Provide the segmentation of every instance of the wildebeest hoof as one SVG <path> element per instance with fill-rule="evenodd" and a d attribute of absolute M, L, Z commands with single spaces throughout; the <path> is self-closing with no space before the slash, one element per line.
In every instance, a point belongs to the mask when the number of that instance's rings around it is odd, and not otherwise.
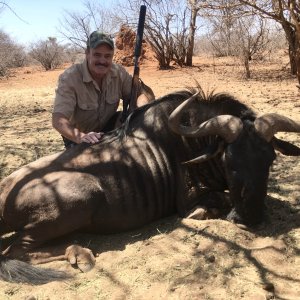
<path fill-rule="evenodd" d="M 200 220 L 204 220 L 206 218 L 207 210 L 205 208 L 198 206 L 196 207 L 186 215 L 186 218 Z"/>
<path fill-rule="evenodd" d="M 91 250 L 87 248 L 84 248 L 78 245 L 70 245 L 66 250 L 65 255 L 66 259 L 70 262 L 70 264 L 76 267 L 82 271 L 83 272 L 87 272 L 91 270 L 95 265 L 96 260 Z"/>
<path fill-rule="evenodd" d="M 194 209 L 187 214 L 186 218 L 194 219 L 198 220 L 213 219 L 218 218 L 220 214 L 218 209 L 213 208 L 211 209 L 207 209 L 203 207 L 200 206 L 196 206 Z"/>

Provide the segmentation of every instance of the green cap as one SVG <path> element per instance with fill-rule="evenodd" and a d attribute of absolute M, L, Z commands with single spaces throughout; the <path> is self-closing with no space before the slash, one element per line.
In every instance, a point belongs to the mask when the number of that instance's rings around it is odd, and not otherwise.
<path fill-rule="evenodd" d="M 100 45 L 102 44 L 106 44 L 112 48 L 113 50 L 114 48 L 114 43 L 112 39 L 107 35 L 99 31 L 95 31 L 91 33 L 87 41 L 87 46 L 91 48 L 95 48 Z"/>

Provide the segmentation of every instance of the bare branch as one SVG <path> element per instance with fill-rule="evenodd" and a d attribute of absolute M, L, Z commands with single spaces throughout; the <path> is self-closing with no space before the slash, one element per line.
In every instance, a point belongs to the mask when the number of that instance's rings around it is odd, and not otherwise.
<path fill-rule="evenodd" d="M 58 30 L 62 36 L 72 44 L 83 49 L 86 47 L 86 42 L 88 37 L 92 31 L 96 30 L 100 30 L 108 34 L 113 34 L 118 30 L 116 29 L 119 25 L 119 21 L 114 18 L 112 12 L 98 3 L 94 2 L 90 0 L 86 0 L 84 3 L 85 10 L 79 12 L 65 11 L 62 20 L 60 20 L 60 27 Z"/>
<path fill-rule="evenodd" d="M 23 19 L 16 13 L 14 9 L 11 8 L 11 6 L 9 6 L 6 2 L 2 1 L 1 0 L 0 5 L 2 5 L 1 9 L 0 7 L 1 10 L 5 8 L 8 8 L 18 19 L 27 24 L 29 24 L 28 22 Z"/>

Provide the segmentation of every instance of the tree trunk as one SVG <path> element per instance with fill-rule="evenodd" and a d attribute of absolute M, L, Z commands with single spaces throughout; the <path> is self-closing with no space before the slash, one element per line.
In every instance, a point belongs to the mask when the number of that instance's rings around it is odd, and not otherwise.
<path fill-rule="evenodd" d="M 292 75 L 296 75 L 299 85 L 300 85 L 300 39 L 296 32 L 293 32 L 293 34 L 291 34 L 291 43 L 289 40 L 289 57 L 291 69 L 291 73 Z"/>
<path fill-rule="evenodd" d="M 247 79 L 250 79 L 251 76 L 249 62 L 249 55 L 248 55 L 244 57 L 244 61 L 245 73 Z"/>
<path fill-rule="evenodd" d="M 288 50 L 289 58 L 290 66 L 291 70 L 291 74 L 294 75 L 297 73 L 296 58 L 296 57 L 294 49 L 291 49 L 290 45 Z"/>
<path fill-rule="evenodd" d="M 194 50 L 194 42 L 196 27 L 196 21 L 197 15 L 199 8 L 196 8 L 195 1 L 192 1 L 191 6 L 191 17 L 189 31 L 188 43 L 186 57 L 186 65 L 188 66 L 192 66 L 192 61 Z"/>
<path fill-rule="evenodd" d="M 296 61 L 295 65 L 296 63 L 297 73 L 297 78 L 299 85 L 297 86 L 300 90 L 300 34 L 299 27 L 297 27 L 297 30 L 295 35 L 296 43 Z"/>
<path fill-rule="evenodd" d="M 298 86 L 300 89 L 300 46 L 298 42 L 298 47 L 296 51 L 296 57 L 295 62 L 296 60 L 295 64 L 297 69 L 296 72 L 297 79 L 299 84 Z"/>
<path fill-rule="evenodd" d="M 285 32 L 288 43 L 288 49 L 290 65 L 291 69 L 291 73 L 292 75 L 296 75 L 297 73 L 297 51 L 299 43 L 297 40 L 296 32 L 295 32 L 294 28 L 285 22 L 284 23 L 283 21 L 282 26 Z"/>

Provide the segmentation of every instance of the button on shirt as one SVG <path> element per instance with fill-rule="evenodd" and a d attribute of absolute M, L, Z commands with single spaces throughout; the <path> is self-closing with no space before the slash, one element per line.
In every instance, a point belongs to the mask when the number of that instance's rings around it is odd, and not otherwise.
<path fill-rule="evenodd" d="M 123 66 L 113 63 L 111 70 L 107 73 L 102 82 L 102 87 L 99 86 L 89 73 L 86 59 L 80 64 L 75 64 L 63 72 L 59 77 L 54 104 L 53 113 L 61 113 L 68 118 L 73 126 L 85 133 L 93 131 L 98 132 L 105 126 L 107 122 L 118 109 L 120 99 L 129 100 L 131 91 L 132 77 Z"/>

